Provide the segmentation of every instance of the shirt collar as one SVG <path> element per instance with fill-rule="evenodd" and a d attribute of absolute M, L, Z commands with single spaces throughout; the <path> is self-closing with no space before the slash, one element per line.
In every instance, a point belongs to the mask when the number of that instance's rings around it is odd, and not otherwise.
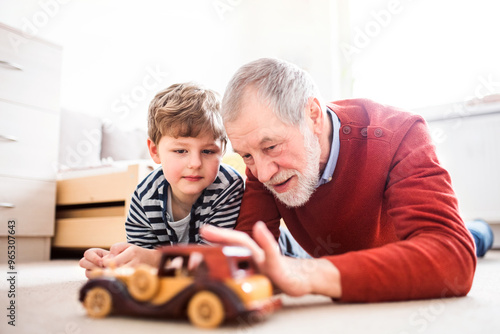
<path fill-rule="evenodd" d="M 332 126 L 332 144 L 330 150 L 330 154 L 325 168 L 321 177 L 318 181 L 317 187 L 331 181 L 337 162 L 339 153 L 340 145 L 339 135 L 340 125 L 340 121 L 336 114 L 331 109 L 327 107 L 328 118 L 331 122 Z"/>

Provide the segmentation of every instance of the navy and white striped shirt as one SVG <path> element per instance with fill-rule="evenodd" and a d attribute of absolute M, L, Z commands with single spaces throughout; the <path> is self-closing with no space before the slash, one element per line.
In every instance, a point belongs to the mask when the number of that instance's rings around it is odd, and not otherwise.
<path fill-rule="evenodd" d="M 168 224 L 171 220 L 167 211 L 168 190 L 169 184 L 165 178 L 161 166 L 148 175 L 137 187 L 132 196 L 129 212 L 125 225 L 128 242 L 144 248 L 154 249 L 158 246 L 178 243 L 178 239 L 174 229 Z M 244 181 L 238 172 L 228 165 L 221 164 L 215 181 L 204 190 L 191 209 L 191 219 L 189 223 L 189 243 L 204 243 L 199 234 L 199 228 L 204 224 L 209 224 L 220 227 L 229 228 L 234 228 L 240 210 L 240 206 L 244 190 Z"/>

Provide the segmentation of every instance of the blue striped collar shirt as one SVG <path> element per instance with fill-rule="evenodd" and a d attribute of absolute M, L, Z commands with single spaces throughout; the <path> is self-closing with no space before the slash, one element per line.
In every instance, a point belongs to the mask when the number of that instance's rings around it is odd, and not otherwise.
<path fill-rule="evenodd" d="M 340 147 L 339 132 L 341 124 L 339 119 L 335 113 L 331 109 L 327 107 L 327 113 L 332 124 L 332 145 L 331 145 L 329 158 L 326 166 L 321 177 L 318 182 L 317 187 L 329 182 L 332 178 L 337 163 Z"/>

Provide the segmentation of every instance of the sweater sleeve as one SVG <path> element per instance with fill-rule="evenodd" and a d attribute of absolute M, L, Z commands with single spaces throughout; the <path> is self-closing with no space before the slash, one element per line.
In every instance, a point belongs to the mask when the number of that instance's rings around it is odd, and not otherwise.
<path fill-rule="evenodd" d="M 466 295 L 471 287 L 476 264 L 473 240 L 459 215 L 457 199 L 452 189 L 450 176 L 439 164 L 425 124 L 417 121 L 405 135 L 398 146 L 394 148 L 394 156 L 391 165 L 384 194 L 384 206 L 381 210 L 387 210 L 387 217 L 392 223 L 399 241 L 375 248 L 326 257 L 340 270 L 342 290 L 341 301 L 352 302 L 364 302 L 434 298 Z"/>

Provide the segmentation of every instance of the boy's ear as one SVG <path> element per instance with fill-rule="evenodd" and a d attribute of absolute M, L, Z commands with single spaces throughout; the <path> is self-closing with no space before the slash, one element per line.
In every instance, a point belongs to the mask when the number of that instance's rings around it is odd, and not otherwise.
<path fill-rule="evenodd" d="M 155 144 L 149 137 L 147 140 L 148 149 L 151 157 L 156 164 L 161 164 L 161 162 L 158 151 L 158 147 Z"/>

